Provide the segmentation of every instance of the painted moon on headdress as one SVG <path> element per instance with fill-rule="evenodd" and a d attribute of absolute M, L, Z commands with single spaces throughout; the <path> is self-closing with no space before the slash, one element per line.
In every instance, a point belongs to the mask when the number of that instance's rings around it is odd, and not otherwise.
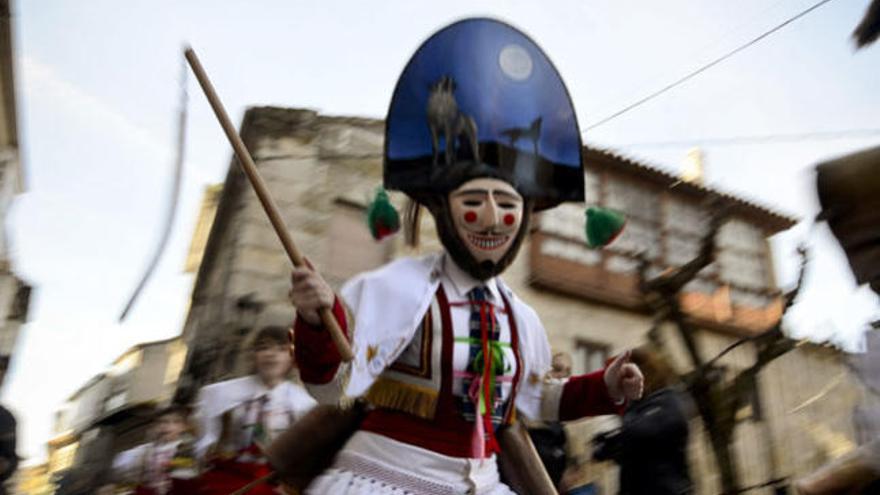
<path fill-rule="evenodd" d="M 499 56 L 499 64 L 503 73 L 510 78 L 517 81 L 522 81 L 526 79 L 531 75 L 533 68 L 533 63 L 532 59 L 526 50 L 521 46 L 514 44 L 510 44 L 501 49 Z"/>

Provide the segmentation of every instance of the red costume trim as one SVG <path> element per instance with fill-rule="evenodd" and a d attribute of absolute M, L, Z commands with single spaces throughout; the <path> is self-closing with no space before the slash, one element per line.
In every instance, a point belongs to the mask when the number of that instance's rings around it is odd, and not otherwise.
<path fill-rule="evenodd" d="M 518 328 L 515 319 L 511 316 L 513 313 L 508 299 L 502 292 L 501 296 L 504 303 L 504 311 L 508 316 L 508 320 L 510 328 L 511 338 L 511 346 L 517 365 L 517 369 L 513 379 L 511 390 L 511 395 L 514 399 L 518 391 L 524 367 L 520 353 Z M 515 419 L 515 412 L 516 408 L 513 400 L 511 400 L 504 418 L 504 423 L 509 424 L 513 423 Z"/>
<path fill-rule="evenodd" d="M 211 468 L 199 478 L 199 488 L 197 492 L 188 492 L 200 495 L 227 495 L 242 488 L 249 483 L 270 473 L 272 469 L 266 463 L 245 463 L 241 462 L 216 460 Z M 247 493 L 251 495 L 274 495 L 278 493 L 274 484 L 264 483 L 255 487 Z"/>
<path fill-rule="evenodd" d="M 473 458 L 471 443 L 474 425 L 465 420 L 457 409 L 451 389 L 453 380 L 452 364 L 454 343 L 449 301 L 441 285 L 435 296 L 440 308 L 442 333 L 441 370 L 442 375 L 439 399 L 434 419 L 430 420 L 390 409 L 375 409 L 368 414 L 361 426 L 362 430 L 381 434 L 390 438 L 452 457 Z M 301 378 L 305 383 L 326 384 L 333 379 L 341 362 L 341 358 L 329 334 L 320 326 L 312 326 L 298 316 L 294 323 L 295 357 L 299 364 Z M 608 394 L 603 369 L 589 374 L 573 377 L 565 384 L 559 406 L 559 420 L 564 421 L 605 414 L 622 414 L 626 404 L 615 405 Z M 514 419 L 515 400 L 524 367 L 519 351 L 518 330 L 508 300 L 502 295 L 511 333 L 511 344 L 517 364 L 505 419 L 506 424 Z M 346 337 L 348 332 L 344 310 L 338 298 L 334 301 L 333 312 Z M 497 452 L 496 444 L 489 444 L 486 452 Z"/>
<path fill-rule="evenodd" d="M 380 434 L 401 442 L 427 449 L 440 454 L 460 458 L 473 458 L 472 439 L 474 424 L 463 418 L 457 406 L 456 399 L 452 392 L 454 339 L 450 309 L 450 304 L 441 285 L 435 296 L 440 309 L 442 333 L 441 360 L 441 369 L 442 377 L 437 408 L 434 419 L 425 419 L 406 413 L 390 409 L 375 409 L 368 414 L 361 426 L 362 430 Z M 519 353 L 517 328 L 512 314 L 508 306 L 507 311 L 511 334 L 511 339 L 518 366 L 508 400 L 509 404 L 505 417 L 508 422 L 513 416 L 514 404 L 522 369 L 522 365 Z M 498 453 L 497 444 L 490 443 L 485 447 L 488 453 Z M 486 358 L 487 364 L 492 361 Z M 484 420 L 478 416 L 476 420 Z"/>
<path fill-rule="evenodd" d="M 597 371 L 583 375 L 571 377 L 564 386 L 559 406 L 559 421 L 566 421 L 578 419 L 588 416 L 606 415 L 611 414 L 615 415 L 622 414 L 625 404 L 616 405 L 609 395 L 604 379 L 605 368 Z"/>
<path fill-rule="evenodd" d="M 323 325 L 315 326 L 310 324 L 297 314 L 294 324 L 294 354 L 296 361 L 299 365 L 300 376 L 304 382 L 314 384 L 325 384 L 331 381 L 335 375 L 341 362 L 341 357 L 333 342 L 329 332 L 325 331 Z M 337 297 L 334 301 L 332 312 L 347 339 L 349 334 L 344 308 Z"/>
<path fill-rule="evenodd" d="M 420 333 L 421 339 L 421 347 L 420 352 L 419 367 L 412 366 L 396 361 L 389 366 L 389 369 L 416 376 L 425 379 L 431 379 L 433 363 L 432 349 L 433 343 L 433 323 L 430 309 L 423 319 L 420 330 L 416 332 L 417 337 Z"/>

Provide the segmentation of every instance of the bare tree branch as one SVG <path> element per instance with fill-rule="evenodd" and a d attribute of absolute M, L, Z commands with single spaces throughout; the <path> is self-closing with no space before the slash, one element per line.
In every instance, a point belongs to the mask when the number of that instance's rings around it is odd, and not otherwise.
<path fill-rule="evenodd" d="M 643 292 L 655 291 L 667 295 L 677 294 L 688 282 L 694 279 L 699 272 L 714 261 L 714 254 L 716 246 L 716 236 L 729 214 L 729 207 L 723 204 L 719 198 L 713 198 L 708 205 L 712 212 L 709 218 L 709 226 L 701 241 L 700 251 L 694 259 L 674 270 L 666 272 L 650 280 L 646 279 L 647 268 L 649 264 L 644 256 L 641 257 L 639 269 Z"/>
<path fill-rule="evenodd" d="M 801 259 L 799 273 L 796 284 L 793 288 L 785 293 L 783 297 L 784 303 L 783 310 L 779 320 L 771 327 L 765 331 L 755 335 L 743 338 L 735 342 L 728 346 L 708 362 L 706 366 L 711 366 L 725 355 L 743 344 L 750 342 L 757 342 L 761 341 L 772 342 L 779 338 L 785 338 L 782 332 L 781 327 L 784 316 L 793 304 L 800 292 L 803 285 L 804 280 L 809 257 L 807 248 L 803 243 L 797 247 L 797 253 Z"/>
<path fill-rule="evenodd" d="M 693 397 L 702 420 L 705 425 L 721 477 L 722 492 L 726 494 L 739 493 L 737 466 L 730 446 L 737 423 L 737 411 L 751 400 L 753 404 L 754 418 L 762 418 L 761 406 L 757 392 L 758 386 L 757 375 L 769 362 L 794 348 L 797 343 L 785 336 L 782 330 L 783 317 L 802 289 L 807 263 L 807 250 L 803 245 L 797 249 L 802 261 L 796 286 L 783 295 L 783 310 L 779 320 L 764 332 L 738 340 L 707 362 L 702 361 L 695 337 L 695 329 L 680 306 L 679 293 L 703 269 L 714 261 L 717 235 L 730 210 L 716 197 L 711 201 L 709 227 L 701 242 L 699 253 L 686 264 L 651 278 L 647 277 L 651 262 L 644 253 L 640 253 L 638 271 L 639 287 L 647 305 L 654 313 L 654 320 L 648 334 L 650 342 L 662 349 L 664 344 L 659 335 L 659 328 L 666 319 L 674 323 L 694 365 L 693 370 L 681 377 Z M 739 373 L 729 382 L 724 381 L 725 369 L 717 364 L 722 357 L 744 343 L 753 343 L 757 349 L 757 358 L 754 364 Z"/>
<path fill-rule="evenodd" d="M 809 254 L 806 245 L 802 243 L 798 246 L 797 251 L 798 254 L 801 259 L 799 273 L 795 287 L 787 292 L 784 297 L 785 304 L 783 308 L 783 316 L 792 305 L 799 294 L 802 288 L 805 277 L 806 269 L 808 264 Z"/>

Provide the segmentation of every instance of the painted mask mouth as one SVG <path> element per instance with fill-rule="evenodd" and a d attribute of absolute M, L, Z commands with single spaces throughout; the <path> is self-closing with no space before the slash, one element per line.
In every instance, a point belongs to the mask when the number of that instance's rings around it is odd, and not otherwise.
<path fill-rule="evenodd" d="M 510 235 L 482 235 L 471 233 L 467 233 L 467 236 L 469 243 L 481 250 L 490 251 L 497 249 L 506 244 L 511 237 Z"/>

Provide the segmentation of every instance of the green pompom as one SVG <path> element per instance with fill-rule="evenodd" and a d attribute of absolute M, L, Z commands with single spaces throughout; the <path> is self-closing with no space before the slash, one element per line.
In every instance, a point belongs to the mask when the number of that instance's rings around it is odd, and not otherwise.
<path fill-rule="evenodd" d="M 598 207 L 589 207 L 586 211 L 586 222 L 585 229 L 587 244 L 592 248 L 599 248 L 607 246 L 617 238 L 622 232 L 626 223 L 626 218 L 623 213 L 610 209 Z"/>
<path fill-rule="evenodd" d="M 379 187 L 373 200 L 367 208 L 367 224 L 374 239 L 380 240 L 387 236 L 394 234 L 400 229 L 400 221 L 399 214 L 390 201 L 387 192 L 381 187 Z"/>

